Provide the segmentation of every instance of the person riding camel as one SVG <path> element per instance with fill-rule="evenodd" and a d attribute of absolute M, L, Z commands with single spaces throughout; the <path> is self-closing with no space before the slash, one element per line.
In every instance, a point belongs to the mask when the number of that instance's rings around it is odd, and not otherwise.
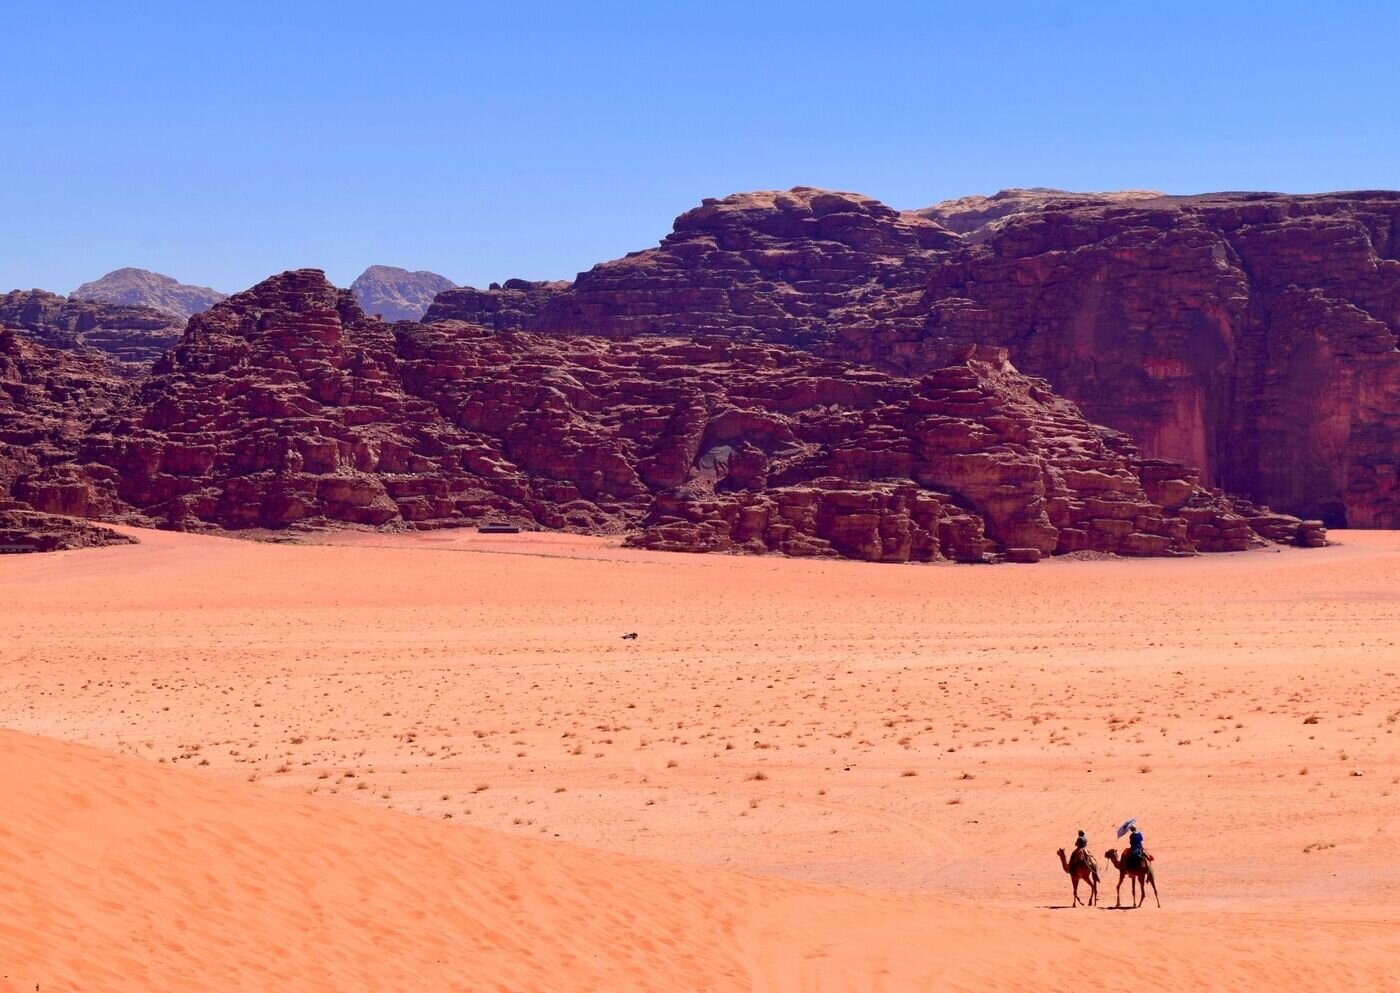
<path fill-rule="evenodd" d="M 1129 855 L 1132 859 L 1148 862 L 1154 861 L 1153 856 L 1144 849 L 1144 837 L 1139 827 L 1135 823 L 1129 839 Z"/>
<path fill-rule="evenodd" d="M 1096 868 L 1094 861 L 1088 850 L 1088 845 L 1086 833 L 1081 829 L 1078 834 L 1074 847 L 1074 851 L 1070 861 L 1071 865 L 1081 862 L 1088 864 L 1092 868 Z"/>
<path fill-rule="evenodd" d="M 1124 863 L 1130 865 L 1145 864 L 1154 861 L 1153 855 L 1145 851 L 1143 834 L 1134 817 L 1130 818 L 1118 827 L 1117 834 L 1119 838 L 1129 835 L 1129 846 L 1123 857 Z"/>

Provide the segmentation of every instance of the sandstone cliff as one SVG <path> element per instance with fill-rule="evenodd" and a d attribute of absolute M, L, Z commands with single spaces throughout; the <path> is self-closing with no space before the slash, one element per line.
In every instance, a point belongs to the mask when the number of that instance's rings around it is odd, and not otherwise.
<path fill-rule="evenodd" d="M 964 348 L 950 366 L 914 379 L 826 360 L 794 347 L 719 336 L 608 338 L 501 331 L 459 321 L 389 324 L 366 317 L 350 293 L 333 287 L 314 269 L 280 274 L 198 316 L 136 394 L 117 397 L 75 438 L 67 434 L 14 488 L 36 508 L 139 520 L 175 528 L 441 527 L 492 519 L 597 533 L 634 532 L 633 542 L 655 548 L 839 555 L 879 561 L 1022 558 L 1084 549 L 1153 556 L 1240 549 L 1268 538 L 1307 546 L 1323 541 L 1320 527 L 1234 504 L 1181 465 L 1141 459 L 1126 436 L 1093 426 L 1044 383 L 1017 374 L 1002 349 Z"/>
<path fill-rule="evenodd" d="M 0 326 L 0 553 L 54 550 L 131 542 L 130 538 L 69 515 L 119 518 L 127 508 L 117 499 L 101 468 L 92 473 L 73 464 L 90 417 L 107 414 L 130 398 L 130 388 L 98 354 L 48 348 L 29 339 L 25 331 Z M 29 501 L 34 500 L 56 513 L 38 513 Z"/>
<path fill-rule="evenodd" d="M 22 504 L 10 501 L 0 500 L 0 555 L 57 551 L 137 543 L 135 539 L 111 529 L 78 518 L 36 512 Z"/>
<path fill-rule="evenodd" d="M 782 447 L 729 436 L 723 426 L 753 425 L 756 413 L 734 414 L 707 427 L 700 459 L 684 485 L 659 495 L 634 544 L 681 550 L 734 549 L 798 554 L 836 553 L 872 561 L 937 560 L 980 561 L 995 551 L 1022 562 L 1079 550 L 1144 556 L 1244 550 L 1264 536 L 1304 546 L 1323 544 L 1322 527 L 1241 505 L 1199 486 L 1195 472 L 1161 460 L 1142 460 L 1127 436 L 1088 424 L 1073 404 L 1055 396 L 1045 382 L 1019 375 L 1001 348 L 964 348 L 954 364 L 915 380 L 884 379 L 890 390 L 864 399 L 851 410 L 824 408 L 819 399 L 792 419 L 777 419 Z"/>
<path fill-rule="evenodd" d="M 760 192 L 710 200 L 680 216 L 661 246 L 592 267 L 572 284 L 542 284 L 511 280 L 495 291 L 457 290 L 440 294 L 424 320 L 461 319 L 493 326 L 622 337 L 643 334 L 736 333 L 818 349 L 841 328 L 873 328 L 880 317 L 916 305 L 932 269 L 961 239 L 928 219 L 894 210 L 867 197 L 801 187 L 785 192 Z"/>
<path fill-rule="evenodd" d="M 130 378 L 143 377 L 157 357 L 178 340 L 183 331 L 185 321 L 168 313 L 147 307 L 103 303 L 67 298 L 41 290 L 15 291 L 0 295 L 0 326 L 22 329 L 29 338 L 38 343 L 59 349 L 100 353 L 111 361 L 115 370 Z"/>
<path fill-rule="evenodd" d="M 74 458 L 93 419 L 109 415 L 131 399 L 131 388 L 98 353 L 49 348 L 29 339 L 26 331 L 0 326 L 0 499 L 42 504 L 42 509 L 56 513 L 89 517 L 116 516 L 121 508 L 110 487 L 110 473 L 83 471 L 74 466 Z"/>
<path fill-rule="evenodd" d="M 684 214 L 660 246 L 594 267 L 572 283 L 442 293 L 427 319 L 454 317 L 505 327 L 613 336 L 718 334 L 801 346 L 825 356 L 911 376 L 937 369 L 962 345 L 981 343 L 1007 347 L 1015 364 L 1081 405 L 1090 419 L 1129 433 L 1146 454 L 1199 467 L 1206 481 L 1259 502 L 1338 525 L 1400 528 L 1400 192 L 1298 196 L 1255 193 L 1163 198 L 1147 192 L 1078 195 L 1024 190 L 902 214 L 861 196 L 798 188 L 790 192 L 734 195 Z M 929 216 L 969 233 L 961 238 Z"/>
<path fill-rule="evenodd" d="M 1130 190 L 1099 193 L 1074 192 L 1050 188 L 1004 189 L 990 196 L 972 195 L 942 202 L 913 212 L 934 221 L 974 243 L 986 240 L 1006 226 L 1008 219 L 1030 214 L 1073 207 L 1136 203 L 1142 201 L 1160 199 L 1166 195 L 1160 191 Z"/>
<path fill-rule="evenodd" d="M 904 356 L 931 351 L 930 362 L 948 345 L 988 341 L 1007 346 L 1021 366 L 1048 379 L 1092 418 L 1128 432 L 1151 454 L 1199 466 L 1208 482 L 1292 512 L 1358 527 L 1400 527 L 1400 240 L 1400 195 L 1395 192 L 1320 196 L 1224 195 L 1151 201 L 1129 206 L 1083 206 L 1019 217 L 983 243 L 956 253 L 933 271 L 923 303 L 928 325 L 913 338 L 897 331 L 882 339 L 845 337 L 841 354 L 869 358 L 888 368 L 919 368 Z"/>

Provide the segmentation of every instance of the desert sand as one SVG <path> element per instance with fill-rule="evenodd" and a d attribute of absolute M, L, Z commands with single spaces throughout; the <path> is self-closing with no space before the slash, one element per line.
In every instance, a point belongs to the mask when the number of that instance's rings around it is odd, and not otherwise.
<path fill-rule="evenodd" d="M 140 531 L 141 545 L 0 559 L 0 609 L 11 635 L 0 649 L 0 735 L 5 813 L 0 829 L 0 990 L 396 989 L 1083 989 L 1086 981 L 1145 989 L 1386 989 L 1400 959 L 1400 844 L 1396 840 L 1400 533 L 1336 532 L 1334 547 L 1143 561 L 1052 561 L 1033 566 L 898 566 L 638 552 L 604 539 L 549 535 L 339 534 L 310 547 Z M 1113 824 L 1137 816 L 1155 856 L 1163 906 L 1122 913 L 1067 908 L 1071 886 L 1054 853 L 1084 827 L 1096 853 L 1114 845 Z M 1111 907 L 1117 874 L 1108 869 L 1102 895 Z"/>

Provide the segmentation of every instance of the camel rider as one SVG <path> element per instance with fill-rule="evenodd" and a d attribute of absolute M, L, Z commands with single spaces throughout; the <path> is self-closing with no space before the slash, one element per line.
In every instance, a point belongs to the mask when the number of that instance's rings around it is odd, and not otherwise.
<path fill-rule="evenodd" d="M 1088 852 L 1088 844 L 1085 832 L 1080 829 L 1074 846 L 1075 850 L 1071 860 L 1072 862 L 1085 862 L 1091 865 L 1093 864 L 1092 859 Z"/>
<path fill-rule="evenodd" d="M 1139 826 L 1134 825 L 1129 841 L 1129 855 L 1136 862 L 1151 862 L 1154 858 L 1144 850 L 1144 838 Z"/>

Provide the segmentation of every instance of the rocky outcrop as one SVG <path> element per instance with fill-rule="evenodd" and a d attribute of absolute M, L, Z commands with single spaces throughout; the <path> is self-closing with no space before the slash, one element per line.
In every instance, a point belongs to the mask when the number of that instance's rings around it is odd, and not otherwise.
<path fill-rule="evenodd" d="M 388 321 L 419 320 L 438 294 L 455 288 L 455 284 L 445 277 L 429 271 L 412 271 L 390 266 L 372 265 L 357 277 L 349 288 L 366 313 L 379 316 Z"/>
<path fill-rule="evenodd" d="M 115 495 L 111 472 L 98 467 L 89 472 L 74 462 L 92 420 L 110 415 L 131 399 L 131 388 L 97 353 L 48 348 L 29 339 L 25 331 L 0 326 L 0 500 L 16 501 L 43 510 L 72 516 L 119 518 L 126 507 Z"/>
<path fill-rule="evenodd" d="M 677 218 L 672 233 L 657 247 L 595 266 L 570 285 L 507 282 L 499 291 L 456 290 L 440 294 L 424 320 L 461 319 L 491 326 L 621 337 L 643 334 L 737 334 L 817 348 L 829 341 L 838 328 L 870 327 L 916 302 L 941 254 L 959 245 L 959 238 L 926 218 L 893 210 L 868 197 L 799 187 L 789 191 L 752 193 L 711 200 Z"/>
<path fill-rule="evenodd" d="M 928 325 L 918 334 L 845 335 L 837 353 L 911 371 L 939 362 L 949 346 L 991 341 L 1009 348 L 1017 362 L 1081 405 L 1090 418 L 1126 431 L 1150 454 L 1199 466 L 1207 482 L 1255 500 L 1339 526 L 1400 527 L 1400 195 L 1393 192 L 1302 197 L 1236 194 L 1148 201 L 1137 205 L 1081 206 L 1018 217 L 985 242 L 953 254 L 932 272 L 924 301 Z"/>
<path fill-rule="evenodd" d="M 1041 187 L 1004 189 L 990 196 L 972 195 L 942 202 L 913 212 L 934 221 L 974 243 L 984 241 L 1005 227 L 1008 219 L 1049 210 L 1061 210 L 1077 206 L 1099 206 L 1135 203 L 1162 198 L 1166 195 L 1158 191 L 1129 190 L 1100 193 L 1083 193 Z"/>
<path fill-rule="evenodd" d="M 56 551 L 136 543 L 136 539 L 111 529 L 82 519 L 36 512 L 22 504 L 11 501 L 0 500 L 0 555 Z"/>
<path fill-rule="evenodd" d="M 82 437 L 26 477 L 33 506 L 53 511 L 60 479 L 82 476 L 98 497 L 111 492 L 114 507 L 89 509 L 89 516 L 114 516 L 185 529 L 453 526 L 495 520 L 594 533 L 631 533 L 642 547 L 843 556 L 880 561 L 1020 559 L 1083 549 L 1158 556 L 1244 548 L 1263 540 L 1259 529 L 1182 466 L 1141 460 L 1126 436 L 1091 425 L 1043 382 L 1020 376 L 1000 349 L 964 349 L 953 365 L 913 380 L 822 359 L 794 347 L 722 337 L 612 339 L 503 331 L 457 321 L 388 324 L 365 316 L 351 294 L 331 286 L 318 270 L 299 270 L 272 278 L 198 316 L 135 396 L 93 420 Z M 1310 545 L 1322 540 L 1318 529 L 1252 508 L 1275 540 Z"/>
<path fill-rule="evenodd" d="M 1260 531 L 1220 493 L 1203 489 L 1191 469 L 1158 460 L 1143 461 L 1126 436 L 1088 424 L 1073 405 L 1053 395 L 1046 383 L 1019 375 L 1000 348 L 967 348 L 955 364 L 911 382 L 895 380 L 900 389 L 864 406 L 858 417 L 807 410 L 793 427 L 793 438 L 818 442 L 814 449 L 779 459 L 747 439 L 728 439 L 710 448 L 696 465 L 714 464 L 714 475 L 698 472 L 682 486 L 659 496 L 633 544 L 659 549 L 775 551 L 799 555 L 834 553 L 874 561 L 984 560 L 998 553 L 1014 561 L 1033 562 L 1047 555 L 1087 550 L 1151 556 L 1242 550 L 1260 542 Z M 1322 526 L 1247 508 L 1260 525 L 1282 523 L 1270 539 L 1309 546 L 1326 543 Z"/>
<path fill-rule="evenodd" d="M 26 336 L 38 343 L 57 349 L 97 352 L 111 361 L 114 370 L 130 378 L 138 378 L 145 375 L 156 358 L 180 338 L 185 321 L 168 313 L 147 307 L 103 303 L 67 298 L 41 290 L 15 291 L 0 295 L 0 326 L 22 329 Z"/>
<path fill-rule="evenodd" d="M 539 329 L 545 322 L 543 316 L 555 300 L 564 308 L 571 307 L 570 298 L 573 284 L 566 281 L 530 281 L 516 278 L 507 280 L 502 284 L 492 282 L 486 291 L 467 286 L 441 292 L 425 313 L 423 320 L 428 323 L 445 320 L 459 320 L 500 330 L 517 329 Z"/>
<path fill-rule="evenodd" d="M 72 299 L 133 306 L 147 307 L 173 315 L 183 321 L 193 315 L 205 311 L 227 296 L 207 287 L 183 284 L 172 277 L 142 269 L 127 267 L 110 272 L 96 280 L 81 285 L 70 294 Z"/>
<path fill-rule="evenodd" d="M 499 327 L 611 336 L 721 334 L 803 347 L 826 357 L 914 377 L 939 368 L 963 345 L 981 343 L 1007 347 L 1015 364 L 1081 405 L 1089 419 L 1127 432 L 1147 455 L 1199 467 L 1205 483 L 1333 526 L 1400 527 L 1400 195 L 1382 192 L 1305 196 L 1248 193 L 1169 198 L 1140 190 L 1108 195 L 1015 190 L 902 214 L 861 196 L 802 189 L 713 200 L 682 216 L 661 246 L 597 266 L 569 284 L 441 294 L 427 317 L 459 317 Z"/>

